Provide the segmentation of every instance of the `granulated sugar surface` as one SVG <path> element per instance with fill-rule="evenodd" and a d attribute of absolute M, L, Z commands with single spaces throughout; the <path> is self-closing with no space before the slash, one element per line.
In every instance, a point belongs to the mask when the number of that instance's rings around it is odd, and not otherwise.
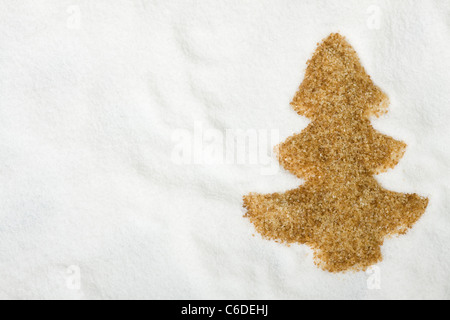
<path fill-rule="evenodd" d="M 450 1 L 392 0 L 301 1 L 247 0 L 61 0 L 0 1 L 0 299 L 224 299 L 228 300 L 316 299 L 450 299 L 450 72 Z M 386 111 L 385 95 L 370 82 L 357 64 L 347 70 L 355 81 L 347 83 L 334 76 L 321 79 L 319 62 L 305 71 L 318 42 L 337 31 L 353 45 L 367 73 L 390 99 L 389 113 L 370 121 L 366 116 Z M 226 150 L 227 131 L 250 131 L 264 147 L 256 162 L 240 161 L 229 152 L 230 163 L 198 163 L 196 157 L 209 159 L 217 145 Z M 329 273 L 314 265 L 314 251 L 331 256 L 315 259 L 336 271 L 348 265 L 329 261 L 346 257 L 364 265 L 379 258 L 378 247 L 385 235 L 390 236 L 420 216 L 419 200 L 408 192 L 429 198 L 427 210 L 405 236 L 391 237 L 380 247 L 384 260 L 366 272 Z M 333 111 L 349 104 L 319 105 L 330 89 L 341 90 L 338 82 L 348 87 L 341 91 L 358 111 L 344 110 L 331 121 Z M 252 192 L 262 195 L 251 198 L 255 215 L 245 219 L 242 197 Z M 337 38 L 329 42 L 342 44 L 342 59 L 353 64 L 353 51 Z M 349 142 L 342 149 L 329 146 L 337 138 L 328 136 L 332 129 Z M 335 166 L 346 155 L 349 169 L 332 174 L 326 168 Z M 280 169 L 273 148 L 283 142 L 279 153 L 286 170 Z M 179 150 L 186 150 L 187 164 L 173 161 Z M 289 246 L 265 239 L 255 229 L 267 237 L 289 239 Z M 302 81 L 304 85 L 293 105 L 299 116 L 289 104 Z M 334 59 L 331 47 L 316 59 Z M 368 279 L 379 279 L 379 291 L 368 286 Z M 391 220 L 383 219 L 382 210 L 392 210 Z M 378 202 L 374 214 L 362 209 Z M 346 231 L 360 220 L 352 237 Z M 352 176 L 344 184 L 340 172 Z M 393 154 L 403 155 L 397 166 Z M 338 192 L 349 196 L 332 199 Z M 329 126 L 327 122 L 350 124 Z M 300 225 L 310 233 L 299 233 Z M 340 119 L 356 117 L 354 122 Z M 361 146 L 356 153 L 353 143 Z M 375 249 L 361 249 L 365 244 Z"/>

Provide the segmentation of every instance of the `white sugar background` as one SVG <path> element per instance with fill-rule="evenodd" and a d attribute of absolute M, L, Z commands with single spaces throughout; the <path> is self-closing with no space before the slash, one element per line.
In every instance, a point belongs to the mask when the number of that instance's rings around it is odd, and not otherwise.
<path fill-rule="evenodd" d="M 450 199 L 449 195 L 450 121 L 450 3 L 446 1 L 385 1 L 203 0 L 39 0 L 0 0 L 0 299 L 114 299 L 118 298 L 187 299 L 334 299 L 450 299 Z M 296 245 L 289 247 L 261 239 L 244 217 L 241 196 L 250 192 L 283 192 L 302 183 L 287 172 L 263 177 L 258 165 L 176 165 L 171 160 L 173 131 L 192 128 L 197 121 L 209 128 L 280 129 L 280 142 L 305 128 L 309 120 L 297 115 L 289 105 L 317 43 L 331 32 L 342 32 L 356 49 L 367 71 L 391 99 L 390 113 L 372 122 L 377 130 L 409 143 L 406 155 L 395 169 L 376 178 L 388 189 L 403 192 L 415 192 L 431 198 L 427 213 L 406 236 L 388 240 L 383 247 L 384 261 L 379 264 L 380 290 L 370 289 L 368 273 L 330 274 L 315 268 L 309 247 Z"/>

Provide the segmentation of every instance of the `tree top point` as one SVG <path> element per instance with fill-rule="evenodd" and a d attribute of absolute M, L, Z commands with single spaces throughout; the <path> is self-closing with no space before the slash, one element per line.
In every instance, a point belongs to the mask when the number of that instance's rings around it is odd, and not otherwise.
<path fill-rule="evenodd" d="M 344 36 L 338 33 L 333 33 L 319 43 L 313 56 L 308 62 L 305 78 L 291 104 L 298 113 L 313 119 L 325 114 L 329 115 L 337 110 L 347 113 L 357 113 L 369 116 L 373 115 L 377 116 L 387 111 L 388 98 L 373 82 L 362 65 L 356 52 Z"/>

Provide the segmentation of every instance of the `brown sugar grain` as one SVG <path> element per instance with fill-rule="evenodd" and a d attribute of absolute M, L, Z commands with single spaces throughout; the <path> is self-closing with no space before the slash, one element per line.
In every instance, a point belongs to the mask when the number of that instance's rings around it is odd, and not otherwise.
<path fill-rule="evenodd" d="M 244 197 L 244 206 L 247 210 L 246 215 L 254 225 L 257 231 L 266 238 L 287 243 L 307 244 L 315 251 L 315 263 L 325 270 L 332 272 L 354 271 L 364 270 L 382 260 L 381 247 L 386 237 L 406 233 L 424 213 L 428 204 L 428 200 L 415 194 L 400 194 L 383 189 L 373 176 L 396 166 L 405 152 L 406 144 L 375 131 L 368 119 L 372 116 L 379 116 L 386 112 L 389 103 L 388 98 L 373 82 L 362 66 L 355 51 L 340 34 L 332 34 L 319 45 L 308 65 L 305 78 L 291 104 L 296 112 L 311 119 L 312 123 L 301 133 L 293 136 L 277 147 L 278 158 L 284 168 L 307 182 L 298 188 L 282 194 L 276 193 L 267 195 L 251 194 Z"/>

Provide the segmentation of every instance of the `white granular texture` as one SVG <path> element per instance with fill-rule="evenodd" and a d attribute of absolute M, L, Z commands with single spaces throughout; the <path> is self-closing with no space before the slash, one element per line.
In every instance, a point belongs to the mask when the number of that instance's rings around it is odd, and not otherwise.
<path fill-rule="evenodd" d="M 450 41 L 450 1 L 440 0 L 347 0 L 343 1 L 253 0 L 0 0 L 0 298 L 43 299 L 110 299 L 115 298 L 206 299 L 450 299 L 450 126 Z M 394 169 L 375 177 L 385 190 L 406 194 L 418 194 L 431 200 L 426 212 L 406 235 L 386 240 L 381 248 L 383 259 L 371 273 L 330 274 L 315 266 L 313 252 L 307 245 L 284 246 L 261 238 L 247 218 L 243 219 L 242 195 L 251 193 L 268 194 L 297 188 L 305 182 L 283 169 L 271 175 L 260 175 L 267 162 L 256 165 L 178 165 L 172 161 L 173 133 L 182 128 L 192 134 L 197 122 L 205 129 L 275 130 L 279 135 L 268 141 L 265 151 L 304 131 L 312 119 L 298 115 L 289 104 L 303 79 L 306 63 L 316 48 L 316 42 L 337 31 L 353 45 L 372 81 L 390 97 L 389 113 L 370 122 L 376 131 L 408 145 L 403 158 Z M 379 291 L 367 285 L 380 280 Z M 184 141 L 191 148 L 193 140 Z"/>

